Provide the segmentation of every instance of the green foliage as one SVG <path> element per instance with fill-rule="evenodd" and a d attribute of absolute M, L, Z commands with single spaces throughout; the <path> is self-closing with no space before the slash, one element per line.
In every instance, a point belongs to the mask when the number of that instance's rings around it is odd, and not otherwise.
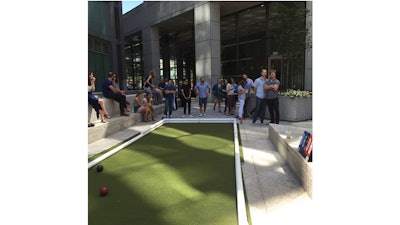
<path fill-rule="evenodd" d="M 303 91 L 291 89 L 288 89 L 288 90 L 281 92 L 279 92 L 279 95 L 282 96 L 293 97 L 291 98 L 298 97 L 310 97 L 312 96 L 312 92 L 310 91 Z"/>
<path fill-rule="evenodd" d="M 295 56 L 300 54 L 304 54 L 305 49 L 311 47 L 311 40 L 306 40 L 307 35 L 309 31 L 306 25 L 306 17 L 310 11 L 304 8 L 304 3 L 300 2 L 278 2 L 277 7 L 278 15 L 272 19 L 274 21 L 280 24 L 282 28 L 278 34 L 279 38 L 278 47 L 280 52 L 282 52 L 289 56 Z"/>

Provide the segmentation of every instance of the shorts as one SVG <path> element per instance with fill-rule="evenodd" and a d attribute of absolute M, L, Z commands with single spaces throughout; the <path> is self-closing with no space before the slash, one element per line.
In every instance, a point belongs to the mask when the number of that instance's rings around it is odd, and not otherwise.
<path fill-rule="evenodd" d="M 199 97 L 199 106 L 206 105 L 207 105 L 207 98 L 203 98 Z"/>

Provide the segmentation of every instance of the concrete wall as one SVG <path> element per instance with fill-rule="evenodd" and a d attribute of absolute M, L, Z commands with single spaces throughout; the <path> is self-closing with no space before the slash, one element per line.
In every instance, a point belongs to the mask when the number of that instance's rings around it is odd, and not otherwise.
<path fill-rule="evenodd" d="M 105 4 L 102 6 L 107 7 L 107 12 L 104 16 L 106 21 L 108 21 L 109 25 L 107 28 L 108 32 L 104 34 L 95 30 L 91 28 L 89 22 L 88 31 L 88 35 L 104 40 L 110 43 L 110 50 L 111 66 L 110 71 L 118 74 L 121 82 L 125 82 L 126 77 L 125 72 L 124 35 L 122 11 L 122 3 L 117 1 L 113 2 L 90 2 L 89 0 L 88 4 Z M 97 81 L 102 81 L 106 74 L 96 74 L 94 75 L 101 79 Z M 121 89 L 126 89 L 126 83 L 124 85 L 120 84 Z M 102 82 L 97 82 L 95 83 L 99 84 Z M 89 13 L 89 17 L 91 16 Z"/>
<path fill-rule="evenodd" d="M 203 4 L 196 6 L 194 13 L 195 33 L 195 47 L 196 69 L 196 74 L 198 78 L 201 76 L 205 76 L 205 80 L 211 85 L 215 84 L 218 78 L 221 74 L 221 56 L 220 33 L 220 6 L 218 2 L 207 2 Z"/>
<path fill-rule="evenodd" d="M 134 9 L 123 15 L 125 35 L 129 35 L 133 33 L 141 31 L 143 28 L 156 25 L 161 22 L 169 19 L 176 16 L 194 9 L 197 4 L 201 4 L 205 2 L 189 1 L 179 1 L 149 2 L 145 1 L 145 2 Z M 136 22 L 140 20 L 140 23 Z"/>
<path fill-rule="evenodd" d="M 205 75 L 207 83 L 214 84 L 221 73 L 221 61 L 220 30 L 221 4 L 224 12 L 233 7 L 221 2 L 197 1 L 180 1 L 148 2 L 146 1 L 123 16 L 123 21 L 125 36 L 138 32 L 142 32 L 143 41 L 144 55 L 147 54 L 144 58 L 145 77 L 151 69 L 156 69 L 156 81 L 159 77 L 159 62 L 156 62 L 160 55 L 155 52 L 158 47 L 156 47 L 157 26 L 161 23 L 184 13 L 194 10 L 195 42 L 196 73 L 197 77 Z M 305 90 L 312 90 L 312 49 L 308 49 L 305 54 Z M 306 18 L 311 32 L 311 24 L 312 18 L 311 14 Z M 312 10 L 312 2 L 308 1 L 306 4 L 307 9 Z M 229 4 L 237 4 L 233 2 Z"/>
<path fill-rule="evenodd" d="M 305 51 L 305 78 L 304 89 L 307 90 L 312 90 L 312 48 L 310 48 Z M 309 39 L 311 42 L 312 44 L 312 23 L 311 25 L 312 19 L 312 3 L 313 2 L 309 1 L 307 2 L 306 3 L 306 9 L 311 11 L 310 12 L 306 19 L 306 24 L 309 29 L 309 34 L 307 38 L 305 39 Z"/>
<path fill-rule="evenodd" d="M 312 162 L 306 162 L 305 160 L 298 151 L 298 146 L 301 140 L 302 134 L 303 136 L 304 129 L 300 128 L 296 128 L 283 125 L 270 124 L 269 129 L 269 137 L 272 142 L 275 146 L 279 153 L 303 187 L 310 197 L 312 198 L 313 188 L 313 175 Z M 288 139 L 284 138 L 286 130 L 290 130 L 292 133 L 292 139 Z M 307 131 L 312 132 L 312 129 Z"/>
<path fill-rule="evenodd" d="M 160 77 L 160 52 L 159 35 L 158 28 L 156 27 L 146 27 L 142 30 L 143 44 L 143 55 L 144 63 L 143 61 L 144 67 L 144 78 L 148 75 L 151 70 L 155 71 L 156 76 L 155 80 L 158 81 Z"/>

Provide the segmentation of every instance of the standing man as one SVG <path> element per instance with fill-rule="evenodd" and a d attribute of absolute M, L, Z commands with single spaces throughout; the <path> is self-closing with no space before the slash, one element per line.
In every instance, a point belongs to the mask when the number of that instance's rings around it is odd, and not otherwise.
<path fill-rule="evenodd" d="M 199 117 L 205 116 L 206 109 L 207 103 L 207 99 L 210 93 L 210 90 L 211 88 L 209 84 L 205 82 L 205 79 L 203 75 L 201 78 L 200 76 L 200 83 L 197 83 L 195 87 L 196 95 L 199 96 L 199 100 L 200 112 Z M 203 112 L 202 107 L 204 104 L 204 110 Z"/>
<path fill-rule="evenodd" d="M 253 124 L 255 124 L 258 116 L 260 119 L 261 125 L 263 125 L 264 119 L 265 118 L 266 102 L 264 90 L 264 86 L 266 79 L 267 81 L 266 75 L 267 77 L 267 69 L 263 68 L 261 72 L 261 77 L 257 78 L 254 83 L 253 87 L 256 94 L 256 105 L 255 110 L 253 114 Z"/>
<path fill-rule="evenodd" d="M 165 94 L 164 96 L 165 98 L 165 104 L 164 117 L 162 118 L 167 118 L 167 111 L 168 113 L 168 118 L 172 118 L 171 114 L 172 114 L 173 109 L 173 105 L 174 97 L 176 93 L 176 88 L 171 79 L 169 79 L 167 85 L 165 85 L 163 89 Z"/>
<path fill-rule="evenodd" d="M 182 117 L 186 117 L 186 106 L 188 106 L 188 117 L 192 118 L 193 117 L 191 114 L 191 86 L 189 83 L 188 79 L 186 78 L 184 81 L 182 87 L 181 85 L 181 90 L 182 102 L 184 109 L 184 113 L 182 116 Z"/>
<path fill-rule="evenodd" d="M 103 95 L 105 98 L 109 98 L 119 102 L 120 111 L 120 115 L 123 116 L 129 116 L 129 114 L 125 113 L 126 103 L 126 96 L 124 95 L 122 95 L 122 91 L 118 89 L 114 88 L 112 80 L 114 75 L 111 71 L 110 73 L 109 71 L 107 79 L 105 79 L 102 85 L 102 89 Z M 129 111 L 130 111 L 130 109 L 126 109 Z"/>
<path fill-rule="evenodd" d="M 250 78 L 245 74 L 244 73 L 243 78 L 245 81 L 246 82 L 244 87 L 244 91 L 246 95 L 244 106 L 243 115 L 243 117 L 250 117 L 249 113 L 250 109 L 248 109 L 251 96 L 251 90 L 254 84 L 253 85 L 253 80 Z"/>
<path fill-rule="evenodd" d="M 271 69 L 269 78 L 265 83 L 264 88 L 266 91 L 266 100 L 268 107 L 268 109 L 270 114 L 271 122 L 269 123 L 274 123 L 279 124 L 280 119 L 279 110 L 279 104 L 278 91 L 280 83 L 280 82 L 276 77 L 276 71 L 275 69 Z"/>

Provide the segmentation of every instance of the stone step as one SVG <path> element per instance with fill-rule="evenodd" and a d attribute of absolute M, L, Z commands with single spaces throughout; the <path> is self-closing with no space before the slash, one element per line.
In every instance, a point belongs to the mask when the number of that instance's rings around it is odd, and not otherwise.
<path fill-rule="evenodd" d="M 114 116 L 110 119 L 106 119 L 108 123 L 101 123 L 99 119 L 91 122 L 96 126 L 88 128 L 88 144 L 90 144 L 115 133 L 128 128 L 138 123 L 143 121 L 142 115 L 139 113 L 129 113 L 128 112 L 129 116 L 120 116 L 118 111 L 118 116 Z M 153 108 L 156 115 L 163 113 L 164 109 L 164 104 L 154 105 Z"/>
<path fill-rule="evenodd" d="M 102 99 L 104 102 L 106 110 L 112 117 L 121 115 L 120 114 L 119 103 L 112 99 L 109 99 L 102 97 L 99 96 L 99 99 Z M 88 103 L 88 121 L 92 122 L 97 120 L 96 113 L 96 112 Z M 126 99 L 130 104 L 129 106 L 133 113 L 133 103 L 134 99 L 136 96 L 136 94 L 131 94 L 133 95 L 126 95 Z"/>

